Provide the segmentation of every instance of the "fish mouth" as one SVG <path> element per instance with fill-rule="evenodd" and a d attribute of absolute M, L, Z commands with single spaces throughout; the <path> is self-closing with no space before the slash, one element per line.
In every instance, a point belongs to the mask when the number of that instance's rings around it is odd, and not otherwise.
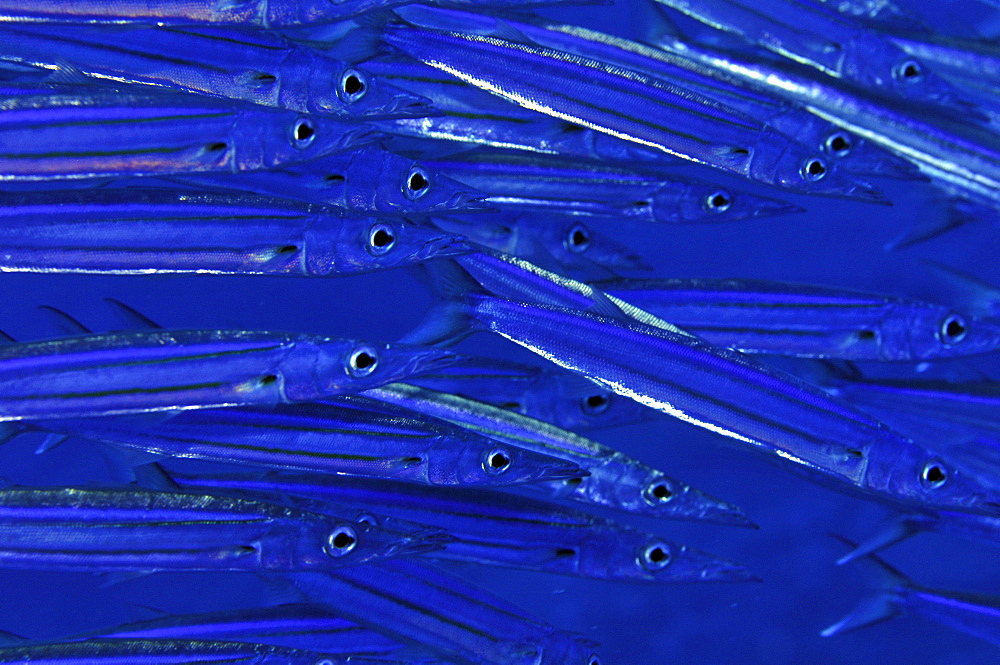
<path fill-rule="evenodd" d="M 463 255 L 477 251 L 478 248 L 471 243 L 468 239 L 463 236 L 447 234 L 439 236 L 428 240 L 423 246 L 418 253 L 417 258 L 421 260 L 425 260 L 433 258 Z"/>
<path fill-rule="evenodd" d="M 384 557 L 395 557 L 417 555 L 440 551 L 446 548 L 448 544 L 455 542 L 456 538 L 444 530 L 427 528 L 428 529 L 407 535 L 406 540 L 400 541 L 387 547 Z"/>
<path fill-rule="evenodd" d="M 774 217 L 807 212 L 806 208 L 776 199 L 768 199 L 760 197 L 754 200 L 750 203 L 744 205 L 748 209 L 746 215 L 740 215 L 740 217 L 749 218 Z M 724 212 L 720 217 L 720 221 L 727 219 Z"/>
<path fill-rule="evenodd" d="M 690 581 L 699 583 L 708 582 L 737 583 L 762 581 L 760 577 L 754 574 L 744 565 L 721 559 L 705 552 L 689 548 L 683 548 L 675 562 L 663 570 L 667 577 L 675 576 L 684 581 Z"/>
<path fill-rule="evenodd" d="M 387 120 L 405 118 L 422 118 L 444 115 L 441 111 L 436 108 L 431 100 L 415 94 L 399 91 L 389 102 L 364 114 L 365 120 Z"/>
<path fill-rule="evenodd" d="M 892 206 L 891 202 L 882 191 L 873 185 L 864 181 L 857 180 L 848 185 L 827 191 L 817 191 L 816 193 L 821 195 L 847 199 L 887 206 Z"/>

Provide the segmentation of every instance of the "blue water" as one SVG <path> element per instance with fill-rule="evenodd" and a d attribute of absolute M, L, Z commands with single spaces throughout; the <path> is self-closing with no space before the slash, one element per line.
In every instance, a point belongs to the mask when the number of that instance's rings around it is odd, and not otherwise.
<path fill-rule="evenodd" d="M 595 432 L 594 437 L 740 507 L 762 527 L 757 531 L 666 521 L 632 520 L 631 524 L 747 565 L 764 580 L 757 584 L 658 586 L 623 585 L 467 565 L 448 567 L 558 626 L 598 641 L 606 664 L 892 664 L 958 665 L 1000 663 L 997 647 L 911 615 L 854 633 L 825 638 L 818 634 L 876 588 L 879 580 L 864 564 L 833 565 L 844 549 L 829 533 L 863 539 L 891 514 L 885 507 L 810 484 L 757 457 L 725 446 L 721 438 L 663 416 L 645 424 Z M 592 224 L 642 253 L 660 276 L 768 278 L 856 288 L 930 300 L 946 297 L 940 284 L 919 259 L 940 260 L 1000 286 L 996 222 L 986 219 L 911 249 L 889 253 L 882 246 L 914 223 L 944 216 L 945 208 L 927 184 L 879 181 L 895 205 L 891 208 L 815 198 L 786 197 L 808 211 L 779 219 L 716 226 L 672 227 L 633 223 Z M 382 340 L 395 340 L 419 321 L 430 299 L 422 283 L 407 271 L 330 280 L 181 276 L 107 277 L 5 274 L 0 277 L 0 328 L 21 340 L 51 334 L 50 322 L 34 307 L 45 304 L 64 309 L 96 329 L 117 324 L 103 298 L 120 298 L 167 327 L 224 327 L 299 331 Z M 244 574 L 169 574 L 109 583 L 96 575 L 0 571 L 0 629 L 34 637 L 53 637 L 155 615 L 155 611 L 187 612 L 248 606 L 276 599 L 264 580 Z M 885 559 L 924 586 L 1000 594 L 1000 570 L 996 548 L 939 534 L 922 534 L 885 552 Z M 72 440 L 42 456 L 32 454 L 40 439 L 29 435 L 0 447 L 0 476 L 15 482 L 58 485 L 107 482 L 108 464 L 88 441 Z M 613 6 L 588 7 L 562 15 L 579 21 L 616 20 L 627 34 L 648 14 L 630 2 Z M 459 349 L 537 363 L 528 353 L 501 340 L 479 335 Z M 986 16 L 982 8 L 945 2 L 947 19 L 966 9 L 976 18 Z M 965 363 L 996 376 L 996 355 Z"/>

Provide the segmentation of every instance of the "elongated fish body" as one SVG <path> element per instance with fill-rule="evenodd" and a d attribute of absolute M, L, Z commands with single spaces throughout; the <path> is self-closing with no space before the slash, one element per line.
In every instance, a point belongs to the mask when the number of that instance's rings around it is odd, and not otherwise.
<path fill-rule="evenodd" d="M 979 320 L 959 314 L 944 306 L 883 295 L 791 283 L 741 280 L 668 279 L 664 280 L 620 280 L 594 283 L 601 290 L 667 320 L 715 345 L 752 353 L 860 360 L 913 362 L 958 357 L 987 352 L 1000 347 L 1000 327 L 988 320 Z"/>
<path fill-rule="evenodd" d="M 83 436 L 122 447 L 176 457 L 247 464 L 270 468 L 365 476 L 429 484 L 456 485 L 504 485 L 513 483 L 577 477 L 586 473 L 571 462 L 499 442 L 404 409 L 392 408 L 372 399 L 358 397 L 331 402 L 287 405 L 268 408 L 210 409 L 180 412 L 163 419 L 125 419 L 119 418 L 45 421 L 38 424 L 51 430 Z"/>
<path fill-rule="evenodd" d="M 884 103 L 859 89 L 837 84 L 809 74 L 807 70 L 760 59 L 751 59 L 731 53 L 670 39 L 658 44 L 666 50 L 684 55 L 714 68 L 733 81 L 775 94 L 800 104 L 818 116 L 884 148 L 916 165 L 922 173 L 946 187 L 953 188 L 976 199 L 990 202 L 995 206 L 1000 198 L 1000 148 L 996 136 L 969 123 L 959 124 L 944 116 L 936 116 L 925 108 L 911 108 Z"/>
<path fill-rule="evenodd" d="M 573 373 L 554 367 L 543 368 L 492 359 L 478 358 L 458 361 L 453 365 L 434 372 L 428 372 L 408 380 L 411 384 L 485 403 L 521 414 L 566 430 L 580 431 L 642 422 L 656 416 L 651 410 L 629 399 L 622 398 L 590 381 Z"/>
<path fill-rule="evenodd" d="M 263 405 L 312 400 L 345 392 L 362 390 L 449 362 L 449 353 L 434 349 L 370 343 L 300 334 L 217 330 L 173 331 L 161 330 L 71 337 L 31 343 L 8 344 L 0 347 L 0 421 L 81 417 L 216 406 Z"/>
<path fill-rule="evenodd" d="M 171 616 L 153 620 L 131 623 L 87 634 L 86 639 L 171 640 L 194 640 L 261 643 L 282 647 L 311 650 L 331 654 L 385 654 L 399 649 L 402 645 L 375 631 L 339 617 L 317 605 L 299 604 L 288 604 L 263 608 Z"/>
<path fill-rule="evenodd" d="M 107 639 L 0 648 L 0 662 L 13 664 L 54 665 L 172 665 L 203 665 L 211 663 L 223 663 L 235 665 L 345 665 L 349 660 L 309 651 L 258 644 L 181 640 Z M 364 665 L 377 665 L 378 661 L 350 659 L 351 663 L 360 662 Z M 403 665 L 402 663 L 389 661 L 388 665 Z"/>
<path fill-rule="evenodd" d="M 658 177 L 592 162 L 570 162 L 524 155 L 496 153 L 480 153 L 475 155 L 425 161 L 428 166 L 487 194 L 485 203 L 501 210 L 540 213 L 557 213 L 665 223 L 690 223 L 719 222 L 748 217 L 779 215 L 799 211 L 795 206 L 776 200 L 740 192 L 735 194 L 720 186 L 691 179 Z"/>
<path fill-rule="evenodd" d="M 307 118 L 288 111 L 232 103 L 188 94 L 151 94 L 143 91 L 123 93 L 98 90 L 82 91 L 77 87 L 32 88 L 31 94 L 6 96 L 0 104 L 0 180 L 10 181 L 203 172 L 233 173 L 275 167 L 372 142 L 376 134 L 371 127 L 323 118 Z"/>
<path fill-rule="evenodd" d="M 470 293 L 454 303 L 471 320 L 472 328 L 492 331 L 568 369 L 572 369 L 610 389 L 670 415 L 728 437 L 806 473 L 846 489 L 858 490 L 880 499 L 935 509 L 955 509 L 994 515 L 1000 510 L 996 493 L 855 407 L 791 376 L 767 367 L 740 353 L 709 345 L 692 335 L 590 313 L 503 300 Z"/>
<path fill-rule="evenodd" d="M 767 0 L 752 3 L 741 0 L 726 0 L 719 2 L 704 0 L 658 0 L 664 4 L 717 28 L 735 33 L 749 41 L 795 61 L 815 68 L 831 76 L 874 91 L 881 95 L 913 103 L 930 102 L 946 108 L 969 111 L 973 106 L 964 102 L 958 91 L 892 42 L 889 38 L 862 27 L 846 16 L 817 2 L 787 2 L 780 0 Z"/>
<path fill-rule="evenodd" d="M 523 37 L 540 46 L 575 54 L 634 71 L 692 91 L 745 114 L 814 150 L 821 151 L 816 158 L 842 160 L 852 173 L 902 177 L 912 177 L 913 169 L 902 160 L 775 96 L 729 83 L 720 78 L 710 69 L 684 58 L 647 45 L 577 26 L 526 20 L 511 24 Z M 452 13 L 448 10 L 417 5 L 399 10 L 407 19 L 418 20 L 422 17 L 432 20 L 447 19 Z M 462 30 L 475 30 L 467 14 L 455 12 Z M 482 17 L 480 27 L 487 33 L 497 25 L 497 20 Z"/>
<path fill-rule="evenodd" d="M 243 174 L 237 178 L 229 176 L 196 176 L 186 180 L 189 184 L 276 196 L 333 206 L 358 213 L 384 213 L 398 215 L 422 215 L 469 209 L 481 209 L 484 205 L 480 201 L 485 195 L 432 169 L 378 147 L 371 146 L 339 153 L 279 169 Z"/>
<path fill-rule="evenodd" d="M 478 247 L 525 258 L 567 274 L 578 275 L 625 275 L 650 272 L 651 267 L 639 253 L 602 232 L 599 220 L 585 220 L 575 215 L 543 213 L 535 214 L 526 212 L 499 212 L 488 215 L 468 214 L 437 215 L 431 221 L 435 227 L 445 232 L 461 235 Z"/>
<path fill-rule="evenodd" d="M 465 240 L 399 220 L 352 216 L 330 207 L 246 194 L 180 193 L 175 190 L 127 188 L 40 192 L 0 196 L 0 272 L 66 272 L 112 274 L 144 274 L 164 272 L 330 276 L 344 275 L 402 266 L 439 256 L 465 251 Z"/>
<path fill-rule="evenodd" d="M 616 581 L 650 582 L 746 581 L 751 578 L 743 567 L 604 519 L 546 502 L 498 492 L 422 487 L 405 483 L 388 483 L 363 479 L 309 477 L 280 474 L 258 479 L 236 476 L 171 477 L 186 489 L 196 491 L 241 491 L 250 494 L 299 496 L 331 505 L 340 515 L 351 509 L 408 520 L 439 528 L 457 538 L 431 556 Z"/>
<path fill-rule="evenodd" d="M 210 27 L 104 26 L 6 22 L 0 35 L 7 46 L 1 59 L 59 70 L 68 66 L 91 77 L 205 94 L 304 113 L 314 113 L 352 119 L 419 116 L 431 111 L 424 100 L 368 76 L 362 68 L 356 68 L 304 45 L 300 46 L 272 32 L 252 28 Z"/>
<path fill-rule="evenodd" d="M 367 12 L 405 4 L 408 0 L 352 0 L 334 3 L 327 0 L 209 0 L 193 3 L 186 0 L 172 0 L 152 2 L 148 0 L 120 0 L 112 4 L 96 0 L 88 0 L 69 4 L 53 0 L 6 0 L 0 4 L 0 16 L 60 22 L 115 23 L 131 22 L 164 25 L 174 24 L 185 25 L 203 23 L 278 28 L 327 23 L 344 20 Z M 509 7 L 519 8 L 532 4 L 557 4 L 550 0 L 527 2 L 523 0 L 489 0 L 481 3 L 477 0 L 465 1 L 474 7 L 498 8 Z M 456 4 L 455 0 L 448 0 L 447 5 Z"/>
<path fill-rule="evenodd" d="M 396 56 L 376 58 L 365 62 L 366 69 L 397 86 L 430 99 L 435 109 L 443 114 L 421 118 L 403 118 L 373 122 L 380 130 L 398 137 L 419 140 L 417 148 L 431 157 L 444 153 L 481 146 L 549 155 L 560 155 L 582 159 L 597 159 L 628 163 L 638 160 L 656 163 L 670 158 L 661 151 L 652 149 L 563 120 L 515 105 L 432 67 L 405 57 Z"/>
<path fill-rule="evenodd" d="M 548 493 L 581 502 L 631 513 L 660 517 L 700 520 L 746 526 L 751 524 L 738 508 L 714 498 L 645 464 L 594 441 L 531 418 L 472 400 L 406 384 L 391 384 L 364 393 L 377 399 L 417 410 L 526 449 L 558 457 L 574 463 L 587 470 L 591 475 L 580 480 L 549 484 Z"/>
<path fill-rule="evenodd" d="M 0 491 L 0 566 L 11 568 L 80 571 L 169 570 L 314 570 L 361 563 L 380 557 L 415 553 L 436 545 L 411 535 L 404 541 L 391 533 L 346 519 L 305 512 L 256 501 L 198 495 L 147 492 L 131 490 L 9 489 Z"/>
<path fill-rule="evenodd" d="M 637 72 L 565 52 L 472 33 L 442 32 L 411 25 L 389 24 L 383 39 L 419 60 L 524 107 L 677 157 L 715 167 L 764 183 L 819 194 L 839 195 L 867 200 L 879 200 L 881 196 L 866 183 L 840 175 L 815 154 L 746 115 L 685 88 L 663 82 Z"/>
<path fill-rule="evenodd" d="M 375 628 L 400 641 L 418 644 L 435 652 L 445 659 L 457 657 L 476 663 L 495 665 L 594 665 L 602 662 L 584 641 L 562 632 L 509 603 L 438 569 L 418 561 L 400 559 L 337 571 L 333 574 L 300 573 L 286 577 L 312 602 L 323 605 L 339 615 Z"/>

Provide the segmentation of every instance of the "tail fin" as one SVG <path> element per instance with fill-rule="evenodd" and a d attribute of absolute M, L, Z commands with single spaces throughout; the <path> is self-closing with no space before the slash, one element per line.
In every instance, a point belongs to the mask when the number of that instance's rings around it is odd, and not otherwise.
<path fill-rule="evenodd" d="M 905 611 L 898 588 L 911 586 L 909 580 L 900 572 L 874 554 L 867 554 L 863 559 L 878 568 L 884 580 L 882 589 L 876 596 L 862 601 L 855 610 L 820 632 L 825 637 L 873 625 L 900 615 Z M 859 549 L 857 544 L 845 538 L 832 534 L 837 539 L 855 549 Z"/>
<path fill-rule="evenodd" d="M 854 546 L 854 549 L 837 560 L 837 565 L 841 565 L 862 557 L 872 556 L 875 552 L 902 541 L 925 529 L 927 525 L 926 522 L 934 518 L 922 515 L 901 515 L 882 527 L 871 537 L 860 544 Z"/>
<path fill-rule="evenodd" d="M 463 297 L 468 294 L 482 291 L 480 285 L 451 259 L 430 261 L 422 264 L 421 268 L 429 279 L 429 284 L 434 294 L 435 299 L 424 318 L 416 328 L 398 341 L 408 344 L 448 346 L 456 343 L 476 330 Z"/>

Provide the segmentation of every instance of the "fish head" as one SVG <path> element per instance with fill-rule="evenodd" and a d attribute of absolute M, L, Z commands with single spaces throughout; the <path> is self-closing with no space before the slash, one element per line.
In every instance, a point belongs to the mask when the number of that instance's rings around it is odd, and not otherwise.
<path fill-rule="evenodd" d="M 800 145 L 779 134 L 762 137 L 750 152 L 749 176 L 755 180 L 807 194 L 827 196 L 872 203 L 889 204 L 881 191 L 852 173 L 847 166 L 832 159 L 818 150 Z"/>
<path fill-rule="evenodd" d="M 445 454 L 428 457 L 428 476 L 433 484 L 451 484 L 481 486 L 503 486 L 528 482 L 553 481 L 579 479 L 588 473 L 572 462 L 490 439 L 470 432 L 463 440 L 448 439 L 439 444 Z"/>
<path fill-rule="evenodd" d="M 655 516 L 676 519 L 686 519 L 712 523 L 755 528 L 755 526 L 738 507 L 715 498 L 676 479 L 670 477 L 657 470 L 642 469 L 643 473 L 640 482 L 634 485 L 636 492 L 632 492 L 633 496 L 637 494 L 641 499 L 637 502 L 636 511 Z M 640 474 L 633 474 L 638 479 Z"/>
<path fill-rule="evenodd" d="M 668 583 L 721 581 L 734 582 L 754 579 L 745 567 L 718 558 L 712 555 L 636 530 L 619 527 L 611 529 L 595 529 L 585 541 L 579 551 L 580 573 L 617 581 L 649 583 L 662 582 Z"/>
<path fill-rule="evenodd" d="M 918 58 L 886 42 L 882 35 L 866 31 L 842 46 L 844 52 L 842 70 L 843 77 L 863 89 L 879 91 L 884 95 L 911 102 L 938 105 L 954 111 L 976 112 L 976 106 L 963 99 L 954 86 L 934 73 L 930 67 Z"/>
<path fill-rule="evenodd" d="M 377 153 L 369 151 L 364 169 L 369 175 L 367 186 L 374 189 L 374 194 L 360 197 L 372 201 L 372 209 L 377 212 L 412 215 L 417 214 L 446 213 L 450 211 L 481 210 L 488 209 L 484 202 L 486 195 L 471 187 L 433 171 L 417 162 L 384 150 Z M 353 202 L 357 195 L 349 190 L 348 199 Z"/>
<path fill-rule="evenodd" d="M 329 215 L 313 225 L 306 234 L 307 261 L 307 273 L 312 275 L 351 274 L 402 267 L 437 258 L 461 255 L 473 251 L 473 246 L 463 237 L 398 219 L 384 218 L 379 219 Z"/>
<path fill-rule="evenodd" d="M 914 349 L 912 360 L 927 360 L 960 356 L 967 356 L 990 352 L 1000 348 L 1000 321 L 985 317 L 973 317 L 942 307 L 928 309 L 924 316 L 926 320 L 917 322 L 911 328 L 911 343 Z"/>
<path fill-rule="evenodd" d="M 894 433 L 888 432 L 866 451 L 867 462 L 863 481 L 865 489 L 873 490 L 883 497 L 925 510 L 950 510 L 1000 517 L 1000 488 L 960 467 L 959 461 L 933 452 Z"/>
<path fill-rule="evenodd" d="M 865 176 L 874 176 L 915 181 L 927 180 L 915 165 L 879 146 L 834 125 L 829 125 L 820 137 L 822 151 L 834 160 L 844 160 L 853 172 Z"/>
<path fill-rule="evenodd" d="M 308 550 L 301 553 L 300 565 L 304 568 L 325 569 L 362 564 L 373 560 L 410 554 L 427 550 L 420 533 L 403 533 L 383 528 L 369 521 L 350 521 L 331 517 L 317 522 L 312 531 L 314 537 L 308 540 L 311 544 Z"/>
<path fill-rule="evenodd" d="M 798 206 L 773 198 L 718 184 L 691 181 L 679 189 L 672 187 L 661 190 L 653 196 L 654 207 L 657 211 L 664 210 L 664 214 L 671 216 L 663 221 L 678 223 L 703 223 L 726 222 L 791 214 L 805 211 Z"/>
<path fill-rule="evenodd" d="M 440 115 L 429 99 L 391 84 L 368 71 L 363 64 L 342 66 L 326 66 L 317 68 L 310 82 L 310 106 L 314 112 L 346 118 L 372 120 L 425 117 L 431 115 Z"/>
<path fill-rule="evenodd" d="M 578 218 L 571 218 L 562 224 L 554 223 L 555 219 L 542 219 L 540 224 L 527 216 L 521 223 L 534 226 L 520 236 L 534 238 L 534 242 L 541 242 L 546 252 L 554 258 L 560 266 L 568 270 L 586 272 L 596 270 L 609 271 L 614 274 L 624 274 L 638 272 L 647 272 L 653 269 L 639 253 L 614 239 L 597 231 L 584 221 Z"/>
<path fill-rule="evenodd" d="M 334 395 L 349 392 L 358 392 L 389 383 L 405 380 L 411 376 L 445 367 L 460 360 L 460 356 L 440 348 L 416 345 L 377 343 L 328 337 L 317 345 L 318 353 L 315 367 L 320 393 L 324 395 Z"/>
<path fill-rule="evenodd" d="M 259 160 L 261 168 L 273 168 L 317 158 L 330 153 L 346 151 L 369 144 L 381 138 L 383 134 L 371 126 L 360 123 L 346 123 L 324 118 L 281 111 L 259 111 L 255 109 L 242 112 L 251 119 L 245 125 L 253 137 L 245 137 L 244 144 L 254 145 L 260 156 Z"/>

